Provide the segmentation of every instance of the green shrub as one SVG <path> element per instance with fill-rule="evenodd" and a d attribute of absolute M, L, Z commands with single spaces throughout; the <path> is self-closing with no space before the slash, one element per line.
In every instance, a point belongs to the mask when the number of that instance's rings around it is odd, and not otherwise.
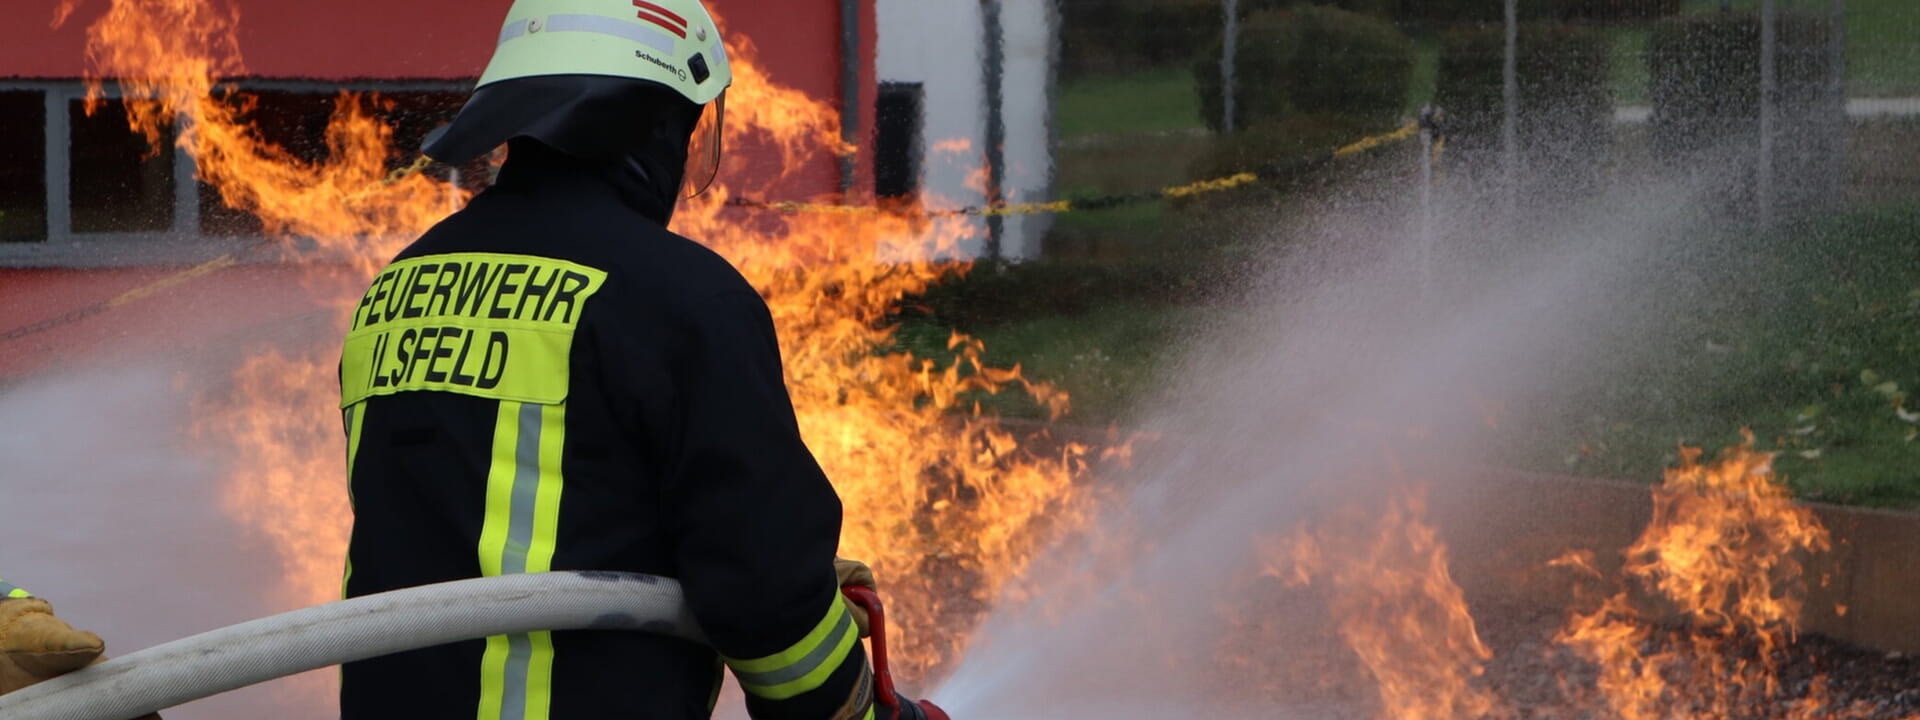
<path fill-rule="evenodd" d="M 1650 19 L 1673 15 L 1681 9 L 1682 0 L 1519 0 L 1518 14 L 1521 22 L 1544 22 L 1578 20 L 1597 21 L 1625 21 Z M 1499 23 L 1505 21 L 1505 4 L 1500 0 L 1404 0 L 1396 17 L 1433 23 Z"/>
<path fill-rule="evenodd" d="M 1396 122 L 1404 104 L 1416 53 L 1411 41 L 1387 21 L 1335 8 L 1305 5 L 1255 13 L 1238 26 L 1234 127 L 1246 127 L 1279 120 L 1296 113 L 1344 115 L 1367 127 L 1386 127 Z M 1224 107 L 1219 60 L 1224 45 L 1218 38 L 1193 66 L 1204 119 L 1218 132 Z"/>
<path fill-rule="evenodd" d="M 1751 211 L 1749 190 L 1759 144 L 1761 19 L 1756 12 L 1689 16 L 1667 20 L 1655 29 L 1650 43 L 1651 97 L 1654 107 L 1652 137 L 1656 153 L 1682 169 L 1698 165 L 1710 156 L 1734 164 L 1723 190 L 1734 212 Z M 1790 212 L 1824 206 L 1838 193 L 1845 132 L 1844 100 L 1827 85 L 1834 69 L 1827 48 L 1832 28 L 1825 17 L 1810 13 L 1781 12 L 1777 21 L 1775 74 L 1777 81 L 1774 130 L 1776 200 Z"/>
<path fill-rule="evenodd" d="M 1530 178 L 1555 180 L 1554 186 L 1579 190 L 1595 177 L 1610 140 L 1612 109 L 1609 84 L 1612 44 L 1604 32 L 1572 26 L 1523 24 L 1517 38 L 1516 72 L 1518 85 L 1516 129 L 1524 168 Z M 1489 159 L 1501 148 L 1504 102 L 1505 31 L 1499 25 L 1450 30 L 1442 35 L 1436 104 L 1448 114 L 1449 153 L 1458 158 Z"/>
<path fill-rule="evenodd" d="M 1400 17 L 1404 14 L 1406 0 L 1239 0 L 1238 8 L 1242 18 L 1272 10 L 1281 10 L 1310 2 L 1315 5 L 1330 7 L 1381 18 L 1392 19 Z"/>
<path fill-rule="evenodd" d="M 1477 23 L 1499 23 L 1505 20 L 1505 4 L 1500 0 L 1407 0 L 1402 18 L 1440 24 Z M 1561 20 L 1568 16 L 1568 7 L 1576 0 L 1520 0 L 1518 9 L 1519 19 L 1523 22 Z"/>
<path fill-rule="evenodd" d="M 1563 11 L 1567 19 L 1610 21 L 1629 21 L 1661 18 L 1677 14 L 1681 8 L 1684 0 L 1563 0 Z"/>
<path fill-rule="evenodd" d="M 1224 20 L 1218 0 L 1076 0 L 1060 4 L 1061 73 L 1067 78 L 1126 72 L 1181 63 L 1195 55 L 1209 39 L 1217 35 Z"/>

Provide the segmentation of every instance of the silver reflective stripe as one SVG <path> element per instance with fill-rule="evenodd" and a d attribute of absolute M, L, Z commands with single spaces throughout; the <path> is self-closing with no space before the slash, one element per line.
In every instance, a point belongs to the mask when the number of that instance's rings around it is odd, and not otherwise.
<path fill-rule="evenodd" d="M 515 20 L 507 23 L 502 29 L 499 36 L 497 44 L 502 44 L 527 34 L 528 21 L 524 20 Z"/>
<path fill-rule="evenodd" d="M 542 405 L 527 403 L 520 408 L 519 429 L 515 454 L 516 468 L 511 495 L 508 532 L 501 566 L 503 575 L 525 573 L 533 530 L 535 510 L 540 480 L 539 452 L 541 435 L 541 419 Z"/>
<path fill-rule="evenodd" d="M 11 584 L 0 578 L 0 598 L 18 598 L 31 597 L 31 593 L 22 588 Z"/>
<path fill-rule="evenodd" d="M 504 671 L 504 684 L 500 720 L 521 720 L 526 716 L 527 700 L 527 681 L 529 660 L 532 650 L 530 637 L 525 634 L 508 635 L 509 651 L 508 658 Z"/>
<path fill-rule="evenodd" d="M 736 671 L 736 677 L 743 686 L 769 687 L 799 679 L 819 668 L 841 643 L 844 636 L 852 626 L 853 618 L 842 606 L 837 606 L 842 608 L 839 619 L 831 630 L 812 651 L 798 661 L 782 669 L 758 673 L 741 673 Z"/>
<path fill-rule="evenodd" d="M 650 26 L 599 15 L 579 14 L 554 14 L 546 19 L 542 32 L 583 32 L 617 37 L 648 46 L 663 54 L 672 54 L 676 39 Z"/>
<path fill-rule="evenodd" d="M 540 479 L 539 452 L 542 426 L 541 421 L 542 405 L 527 403 L 521 406 L 519 421 L 520 426 L 515 453 L 516 467 L 511 496 L 506 547 L 502 559 L 501 570 L 503 574 L 521 574 L 526 572 Z M 526 634 L 508 635 L 509 651 L 504 670 L 504 692 L 502 702 L 502 720 L 520 720 L 525 717 L 527 680 L 532 649 L 531 638 Z"/>

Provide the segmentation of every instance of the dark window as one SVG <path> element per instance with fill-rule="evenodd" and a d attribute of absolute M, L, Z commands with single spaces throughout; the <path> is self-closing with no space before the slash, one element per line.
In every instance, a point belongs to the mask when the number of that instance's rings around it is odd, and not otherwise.
<path fill-rule="evenodd" d="M 171 230 L 175 205 L 173 178 L 173 139 L 170 130 L 161 138 L 158 149 L 150 145 L 145 137 L 129 129 L 124 103 L 118 100 L 103 100 L 90 116 L 86 111 L 84 100 L 73 100 L 68 107 L 71 133 L 71 183 L 72 232 L 79 233 L 146 232 Z"/>
<path fill-rule="evenodd" d="M 891 198 L 911 196 L 917 192 L 920 174 L 923 116 L 923 86 L 919 83 L 902 83 L 888 82 L 880 84 L 876 102 L 875 151 L 875 192 L 878 197 Z"/>
<path fill-rule="evenodd" d="M 35 91 L 0 91 L 0 242 L 42 241 L 46 239 L 45 129 L 46 113 L 43 93 Z"/>

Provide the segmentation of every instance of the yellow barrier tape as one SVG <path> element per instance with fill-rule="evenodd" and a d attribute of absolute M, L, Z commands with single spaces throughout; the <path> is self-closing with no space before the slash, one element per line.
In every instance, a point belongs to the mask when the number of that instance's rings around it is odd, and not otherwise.
<path fill-rule="evenodd" d="M 1417 122 L 1404 126 L 1390 133 L 1365 138 L 1335 150 L 1333 154 L 1334 158 L 1341 158 L 1372 150 L 1390 143 L 1402 141 L 1411 138 L 1419 132 L 1419 126 Z"/>
<path fill-rule="evenodd" d="M 1262 177 L 1257 172 L 1241 172 L 1233 175 L 1162 188 L 1156 192 L 1102 199 L 1061 200 L 1049 202 L 1005 204 L 926 213 L 939 216 L 970 215 L 994 217 L 1063 213 L 1087 209 L 1088 204 L 1103 207 L 1155 199 L 1176 199 L 1229 190 L 1261 181 Z M 785 201 L 771 202 L 736 200 L 736 204 L 773 210 L 786 213 L 809 213 L 855 215 L 877 214 L 885 211 L 873 206 Z M 1341 147 L 1324 157 L 1343 158 L 1366 152 L 1416 136 L 1420 130 L 1419 123 L 1410 123 L 1391 132 L 1365 138 Z"/>
<path fill-rule="evenodd" d="M 200 276 L 232 266 L 237 262 L 238 256 L 235 252 L 218 257 L 202 264 L 127 291 L 107 301 L 104 307 L 113 308 L 140 299 Z"/>
<path fill-rule="evenodd" d="M 1160 195 L 1167 198 L 1180 198 L 1205 193 L 1218 192 L 1254 182 L 1259 179 L 1255 173 L 1243 172 L 1227 177 L 1201 181 L 1185 185 L 1169 187 L 1160 191 Z"/>
<path fill-rule="evenodd" d="M 986 207 L 979 210 L 977 214 L 985 216 L 1010 216 L 1069 212 L 1074 209 L 1071 201 L 1063 200 L 1043 203 L 1025 203 Z"/>

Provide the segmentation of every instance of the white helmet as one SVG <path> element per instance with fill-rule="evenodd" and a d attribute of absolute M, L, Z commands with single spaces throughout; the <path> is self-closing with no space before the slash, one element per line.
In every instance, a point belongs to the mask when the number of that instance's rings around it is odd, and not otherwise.
<path fill-rule="evenodd" d="M 684 141 L 684 168 L 677 168 L 679 187 L 688 197 L 705 189 L 719 166 L 725 92 L 733 78 L 718 28 L 700 0 L 516 0 L 510 8 L 494 53 L 468 103 L 444 133 L 428 142 L 426 154 L 445 163 L 464 163 L 515 137 L 531 137 L 569 154 L 590 158 L 628 154 L 652 143 L 661 151 Z"/>

